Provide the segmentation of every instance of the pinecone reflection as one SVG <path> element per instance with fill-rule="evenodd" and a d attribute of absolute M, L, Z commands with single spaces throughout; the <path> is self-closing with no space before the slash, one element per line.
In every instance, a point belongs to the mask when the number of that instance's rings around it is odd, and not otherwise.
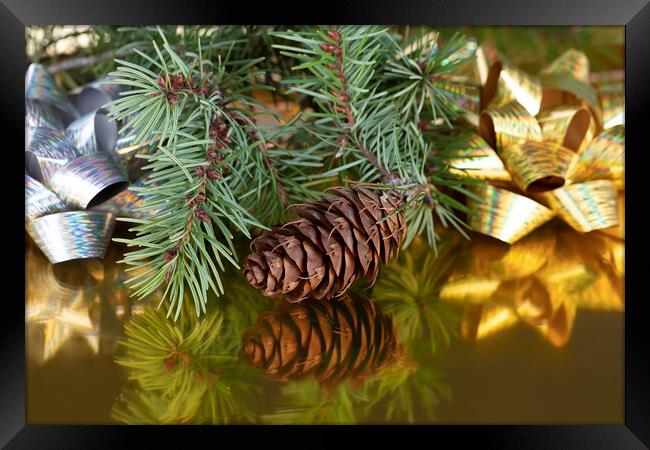
<path fill-rule="evenodd" d="M 382 313 L 372 301 L 359 297 L 346 296 L 329 302 L 307 301 L 300 304 L 279 303 L 276 309 L 264 312 L 259 316 L 256 324 L 244 333 L 242 355 L 250 364 L 264 371 L 269 377 L 284 380 L 312 377 L 318 380 L 323 387 L 334 386 L 349 376 L 357 381 L 391 366 L 404 354 L 392 317 Z"/>

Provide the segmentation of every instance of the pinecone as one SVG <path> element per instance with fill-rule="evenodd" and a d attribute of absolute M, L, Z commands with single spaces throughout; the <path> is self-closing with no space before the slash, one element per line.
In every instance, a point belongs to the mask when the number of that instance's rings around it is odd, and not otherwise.
<path fill-rule="evenodd" d="M 241 356 L 253 366 L 263 371 L 271 378 L 285 380 L 313 377 L 324 387 L 333 387 L 346 378 L 351 377 L 357 381 L 392 365 L 405 354 L 391 316 L 384 315 L 374 302 L 364 298 L 347 296 L 330 302 L 310 300 L 297 304 L 278 302 L 276 309 L 261 313 L 256 324 L 245 331 Z"/>
<path fill-rule="evenodd" d="M 351 188 L 338 187 L 330 190 L 337 195 L 311 204 L 296 205 L 293 209 L 299 217 L 271 230 L 253 241 L 254 252 L 244 260 L 244 273 L 250 283 L 268 296 L 283 294 L 288 302 L 298 302 L 310 297 L 317 299 L 329 299 L 337 292 L 344 292 L 362 275 L 369 284 L 375 283 L 380 261 L 386 262 L 397 256 L 400 245 L 405 236 L 406 226 L 404 215 L 401 211 L 383 220 L 402 203 L 402 198 L 395 191 L 377 191 L 359 187 Z"/>

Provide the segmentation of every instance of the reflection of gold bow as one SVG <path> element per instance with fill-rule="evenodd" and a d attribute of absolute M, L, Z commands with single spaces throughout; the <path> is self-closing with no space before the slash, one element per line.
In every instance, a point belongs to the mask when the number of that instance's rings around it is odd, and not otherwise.
<path fill-rule="evenodd" d="M 599 233 L 582 234 L 549 224 L 536 230 L 512 245 L 501 244 L 478 235 L 459 257 L 459 262 L 440 292 L 441 300 L 466 306 L 461 332 L 465 339 L 479 340 L 523 322 L 539 331 L 553 346 L 564 346 L 570 338 L 577 309 L 624 311 L 623 278 L 624 274 L 623 255 L 624 244 L 622 240 Z"/>
<path fill-rule="evenodd" d="M 539 79 L 532 77 L 499 58 L 495 53 L 485 49 L 478 49 L 479 73 L 483 87 L 481 100 L 483 108 L 473 124 L 478 127 L 480 135 L 473 136 L 465 148 L 459 149 L 451 163 L 451 170 L 466 177 L 489 181 L 475 188 L 476 198 L 468 198 L 469 208 L 477 213 L 469 218 L 470 228 L 509 243 L 514 242 L 557 215 L 578 231 L 584 232 L 618 226 L 617 189 L 623 189 L 624 155 L 624 129 L 622 111 L 622 95 L 614 92 L 610 84 L 605 88 L 600 87 L 600 97 L 589 81 L 589 64 L 584 54 L 570 49 L 542 72 Z"/>

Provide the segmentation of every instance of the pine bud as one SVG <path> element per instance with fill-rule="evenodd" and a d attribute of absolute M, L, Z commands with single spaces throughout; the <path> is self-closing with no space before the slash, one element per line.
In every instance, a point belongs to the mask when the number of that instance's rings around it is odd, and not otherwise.
<path fill-rule="evenodd" d="M 170 75 L 170 80 L 172 84 L 172 89 L 174 90 L 181 89 L 184 87 L 185 83 L 184 76 L 180 74 L 175 76 L 174 75 Z"/>
<path fill-rule="evenodd" d="M 332 39 L 337 42 L 340 40 L 340 36 L 338 32 L 336 30 L 332 29 L 327 32 L 327 35 Z"/>
<path fill-rule="evenodd" d="M 209 216 L 206 211 L 201 208 L 197 208 L 195 211 L 195 213 L 196 217 L 201 221 L 206 222 L 210 221 Z"/>
<path fill-rule="evenodd" d="M 221 178 L 221 176 L 218 171 L 214 170 L 215 169 L 210 169 L 207 173 L 208 178 L 209 178 L 212 180 L 217 180 Z"/>
<path fill-rule="evenodd" d="M 204 175 L 206 171 L 206 169 L 204 166 L 200 166 L 196 168 L 194 172 L 195 172 L 195 175 L 200 177 Z"/>
<path fill-rule="evenodd" d="M 173 264 L 167 271 L 165 275 L 165 281 L 168 282 L 171 278 L 174 273 L 175 268 L 175 264 Z"/>
<path fill-rule="evenodd" d="M 234 116 L 233 114 L 233 119 L 240 124 L 244 125 L 247 123 L 244 117 L 239 114 L 235 114 Z"/>
<path fill-rule="evenodd" d="M 342 55 L 342 51 L 340 47 L 335 47 L 335 49 L 333 51 L 334 55 L 338 57 L 340 57 Z"/>
<path fill-rule="evenodd" d="M 346 114 L 347 112 L 346 108 L 340 105 L 335 105 L 335 107 L 336 111 L 342 114 Z"/>
<path fill-rule="evenodd" d="M 175 368 L 177 362 L 175 356 L 171 356 L 169 357 L 164 359 L 163 363 L 165 372 L 169 372 Z"/>
<path fill-rule="evenodd" d="M 164 261 L 167 262 L 171 261 L 175 256 L 177 252 L 177 249 L 175 248 L 169 248 L 164 252 L 163 257 Z"/>
<path fill-rule="evenodd" d="M 162 74 L 158 74 L 157 77 L 157 83 L 162 89 L 166 89 L 166 82 Z"/>
<path fill-rule="evenodd" d="M 216 159 L 218 155 L 218 154 L 216 151 L 212 150 L 208 150 L 208 151 L 206 154 L 206 160 L 207 160 L 211 161 Z"/>
<path fill-rule="evenodd" d="M 204 202 L 206 197 L 204 193 L 200 192 L 195 198 L 196 202 L 199 203 Z"/>
<path fill-rule="evenodd" d="M 175 105 L 178 103 L 178 100 L 176 95 L 170 92 L 167 95 L 167 99 L 170 104 Z"/>

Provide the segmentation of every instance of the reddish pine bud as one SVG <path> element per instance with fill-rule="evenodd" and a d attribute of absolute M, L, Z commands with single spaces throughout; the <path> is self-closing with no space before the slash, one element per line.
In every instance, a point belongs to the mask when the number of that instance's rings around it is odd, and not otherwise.
<path fill-rule="evenodd" d="M 198 208 L 195 210 L 195 214 L 196 216 L 200 221 L 207 222 L 210 220 L 208 215 L 206 211 L 205 212 L 202 208 Z"/>
<path fill-rule="evenodd" d="M 205 201 L 206 196 L 205 195 L 204 193 L 199 193 L 195 198 L 196 202 L 199 203 Z"/>
<path fill-rule="evenodd" d="M 194 172 L 195 172 L 195 175 L 200 177 L 204 175 L 206 170 L 207 169 L 203 166 L 200 166 L 196 168 Z"/>
<path fill-rule="evenodd" d="M 215 169 L 210 169 L 207 173 L 208 178 L 209 178 L 212 180 L 217 180 L 221 178 L 221 176 L 218 171 L 214 170 Z"/>
<path fill-rule="evenodd" d="M 218 155 L 218 153 L 214 150 L 208 150 L 208 151 L 206 154 L 206 160 L 207 160 L 211 161 L 216 159 Z"/>
<path fill-rule="evenodd" d="M 344 102 L 346 102 L 350 99 L 349 98 L 346 94 L 340 94 L 335 92 L 331 93 L 338 99 Z"/>
<path fill-rule="evenodd" d="M 167 281 L 168 282 L 174 273 L 175 265 L 174 263 L 167 271 L 165 275 L 165 281 Z"/>
<path fill-rule="evenodd" d="M 170 79 L 172 90 L 182 89 L 183 88 L 185 83 L 184 78 L 182 74 L 178 74 L 180 75 L 170 75 Z"/>
<path fill-rule="evenodd" d="M 175 256 L 177 252 L 177 249 L 175 248 L 171 248 L 169 249 L 168 249 L 164 252 L 163 257 L 164 261 L 167 262 L 171 261 Z"/>
<path fill-rule="evenodd" d="M 157 79 L 157 83 L 162 89 L 166 89 L 166 82 L 162 74 L 158 74 Z"/>
<path fill-rule="evenodd" d="M 333 51 L 334 55 L 338 57 L 340 57 L 342 55 L 342 51 L 340 47 L 335 47 L 335 49 Z"/>
<path fill-rule="evenodd" d="M 175 368 L 177 362 L 175 356 L 171 356 L 169 357 L 164 359 L 163 363 L 165 372 L 169 372 Z"/>
<path fill-rule="evenodd" d="M 167 99 L 170 104 L 175 105 L 178 103 L 178 100 L 176 95 L 170 92 L 170 93 L 167 94 Z"/>
<path fill-rule="evenodd" d="M 332 39 L 337 42 L 340 40 L 340 36 L 338 32 L 336 30 L 332 29 L 327 32 L 327 35 Z"/>
<path fill-rule="evenodd" d="M 425 203 L 429 209 L 433 209 L 434 205 L 434 203 L 432 198 L 430 195 L 426 195 L 424 201 L 425 199 Z"/>
<path fill-rule="evenodd" d="M 330 64 L 332 63 L 325 65 L 331 70 L 337 72 L 339 71 L 339 65 L 337 64 Z"/>
<path fill-rule="evenodd" d="M 191 74 L 188 78 L 186 83 L 188 88 L 193 89 L 194 89 L 195 85 L 195 82 Z"/>
<path fill-rule="evenodd" d="M 345 114 L 347 112 L 346 108 L 340 105 L 335 105 L 335 107 L 336 111 L 342 114 Z"/>
<path fill-rule="evenodd" d="M 238 114 L 234 114 L 236 115 L 233 115 L 233 119 L 238 123 L 244 125 L 247 123 L 245 119 L 242 115 Z"/>
<path fill-rule="evenodd" d="M 226 144 L 231 144 L 232 142 L 232 141 L 229 136 L 224 136 L 223 138 L 222 136 L 222 141 Z"/>

